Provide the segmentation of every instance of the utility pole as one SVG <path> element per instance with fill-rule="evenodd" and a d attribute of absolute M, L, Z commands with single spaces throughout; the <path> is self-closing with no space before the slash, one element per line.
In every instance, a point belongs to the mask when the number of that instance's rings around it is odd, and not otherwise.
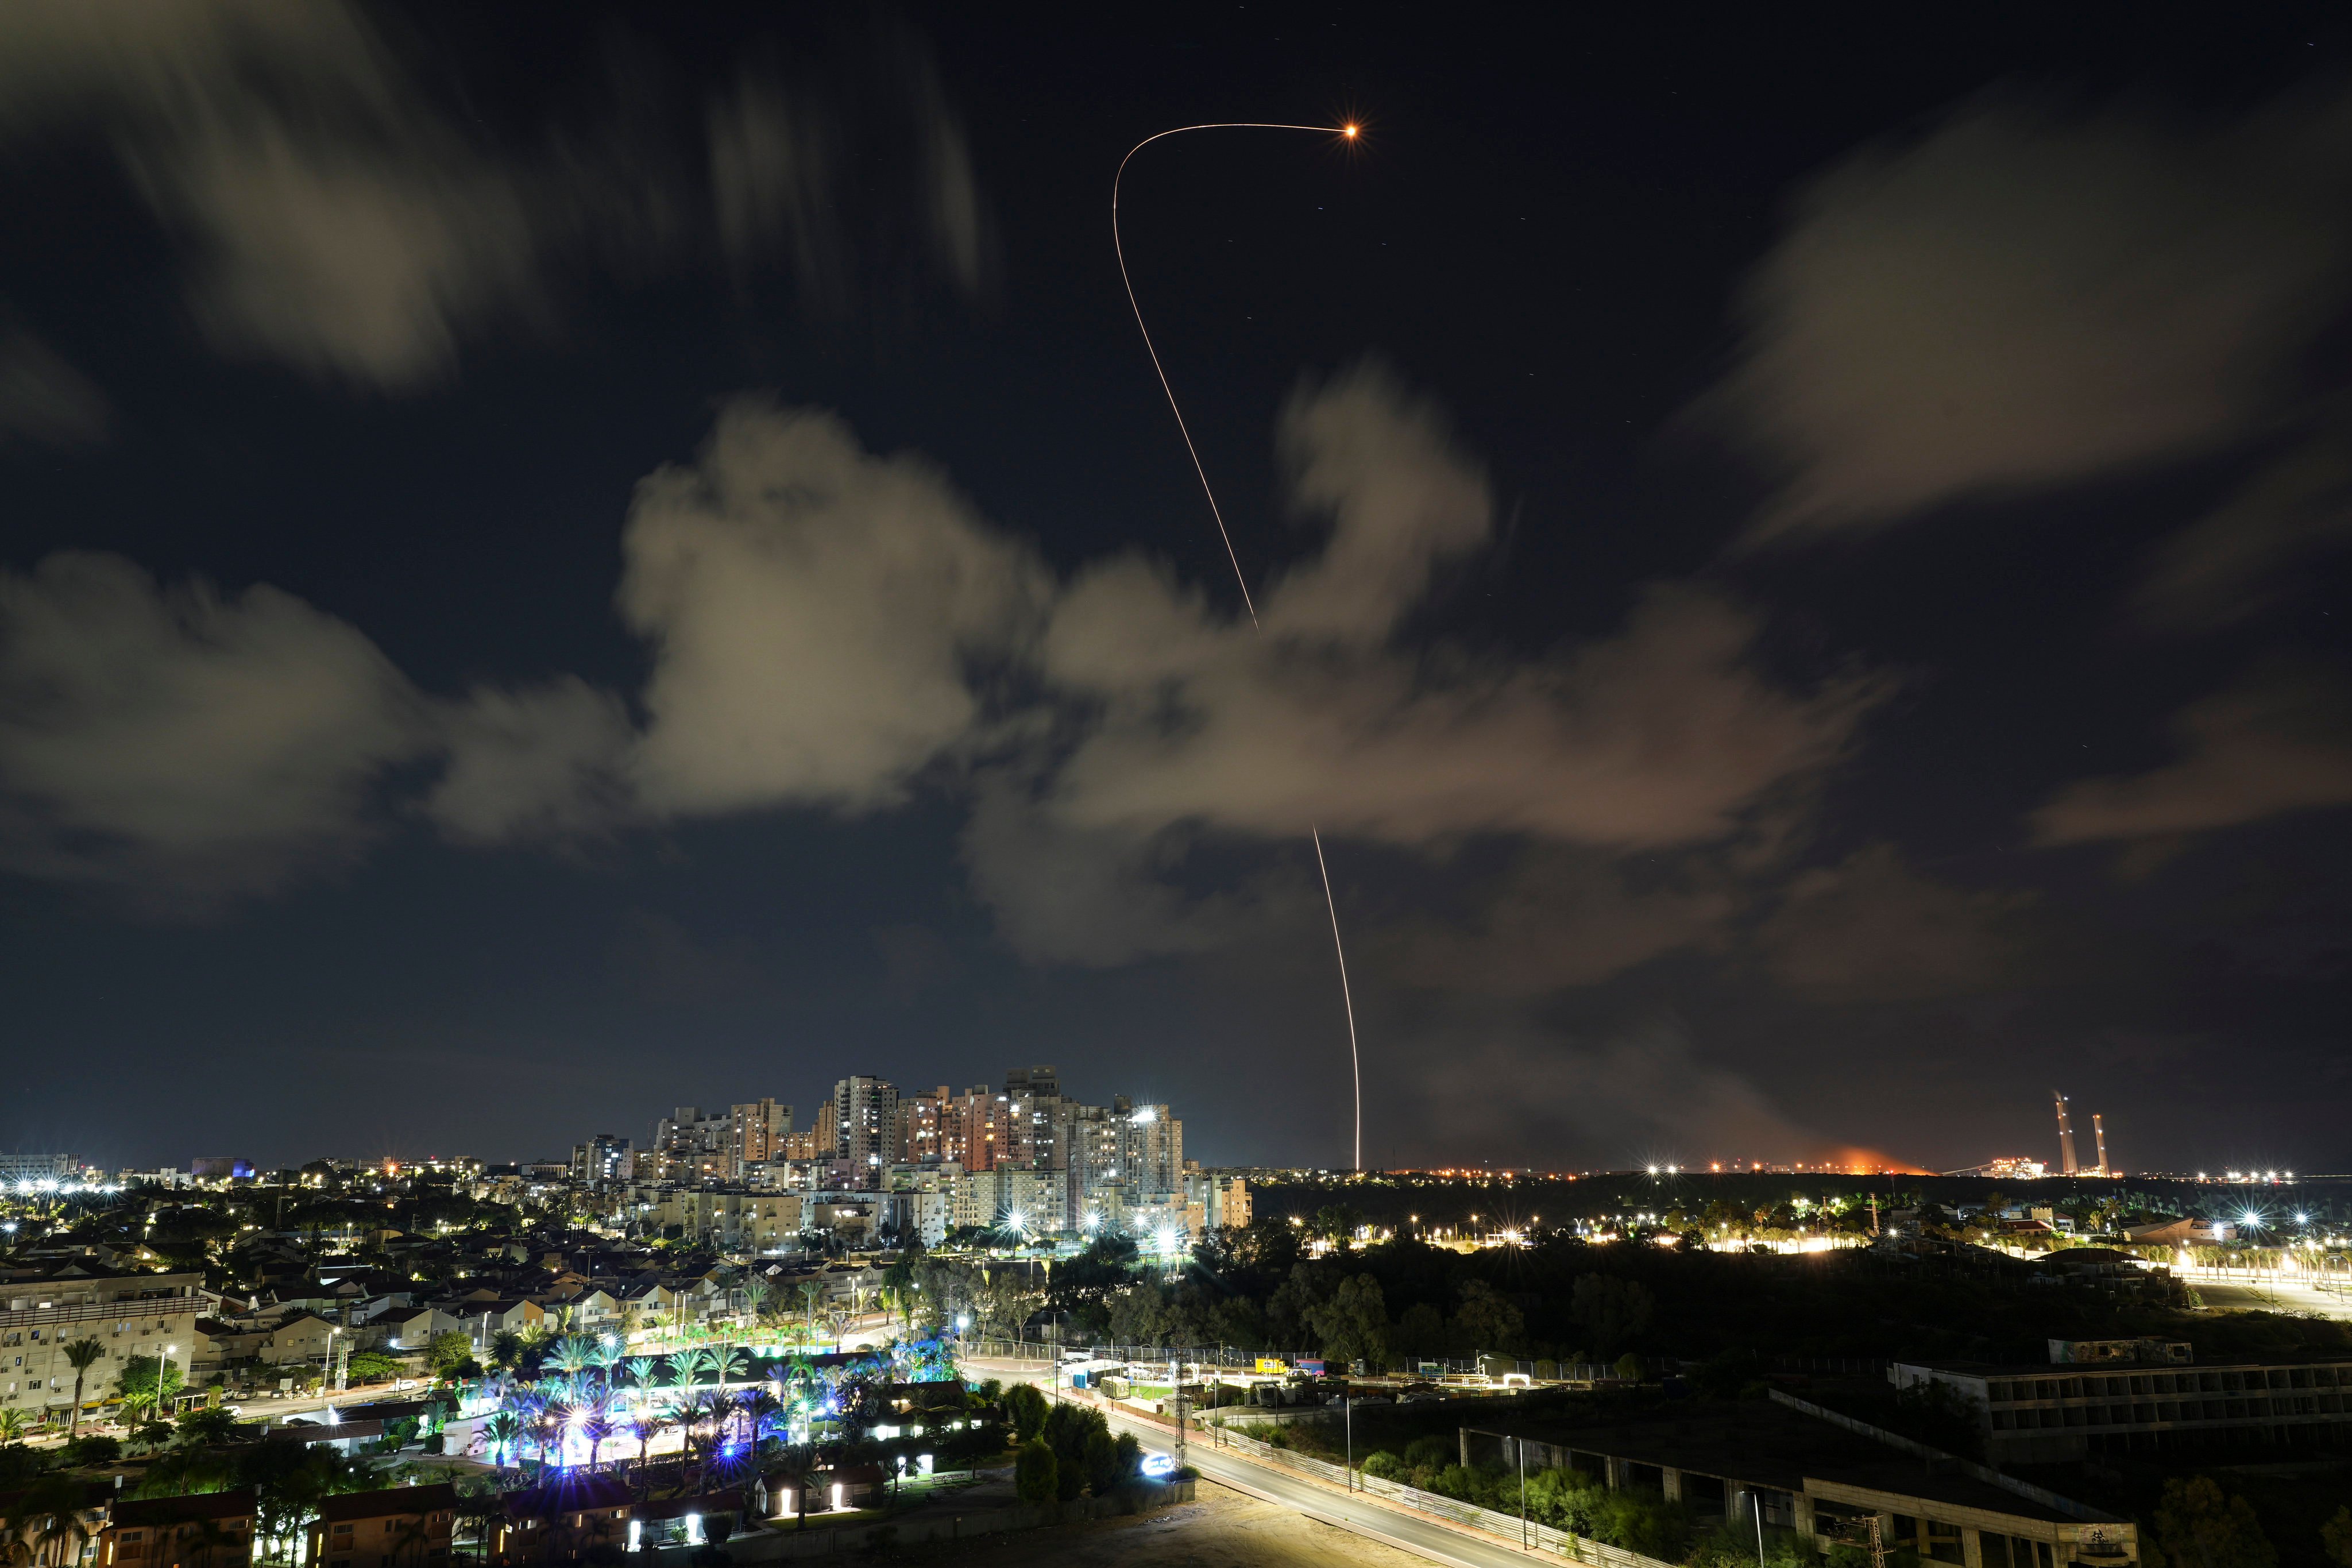
<path fill-rule="evenodd" d="M 1173 1407 L 1176 1422 L 1175 1457 L 1177 1468 L 1181 1471 L 1187 1464 L 1188 1403 L 1182 1375 L 1181 1350 L 1171 1361 Z"/>

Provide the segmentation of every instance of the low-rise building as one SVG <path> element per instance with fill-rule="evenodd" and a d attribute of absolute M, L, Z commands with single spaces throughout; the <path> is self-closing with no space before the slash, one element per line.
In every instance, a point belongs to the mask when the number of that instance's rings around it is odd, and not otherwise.
<path fill-rule="evenodd" d="M 2005 1365 L 1969 1362 L 1897 1363 L 1889 1372 L 1897 1387 L 1940 1384 L 1975 1412 L 1986 1439 L 1988 1456 L 1997 1462 L 2041 1463 L 2078 1459 L 2101 1453 L 2219 1449 L 2282 1456 L 2310 1447 L 2337 1450 L 2352 1444 L 2352 1358 L 2240 1360 L 2196 1366 L 2166 1361 Z"/>
<path fill-rule="evenodd" d="M 49 1268 L 0 1272 L 0 1407 L 63 1415 L 73 1402 L 76 1375 L 63 1347 L 86 1338 L 100 1341 L 103 1354 L 80 1378 L 84 1405 L 95 1404 L 133 1357 L 169 1359 L 185 1378 L 196 1351 L 195 1321 L 203 1306 L 201 1273 L 115 1273 L 70 1262 Z"/>
<path fill-rule="evenodd" d="M 1807 1557 L 1842 1546 L 1868 1548 L 1873 1531 L 1889 1554 L 1908 1548 L 1921 1563 L 1980 1568 L 2130 1568 L 2139 1557 L 2136 1525 L 2045 1489 L 1943 1455 L 1925 1465 L 1920 1445 L 1901 1452 L 1858 1423 L 1847 1426 L 1779 1401 L 1734 1407 L 1712 1421 L 1696 1416 L 1577 1431 L 1544 1431 L 1533 1426 L 1500 1439 L 1505 1462 L 1570 1468 L 1591 1474 L 1612 1489 L 1638 1489 L 1682 1504 L 1697 1520 L 1748 1531 L 1792 1533 Z M 1465 1427 L 1460 1437 L 1465 1464 L 1480 1454 L 1481 1435 Z"/>
<path fill-rule="evenodd" d="M 254 1489 L 113 1502 L 93 1541 L 90 1561 L 99 1568 L 236 1568 L 251 1561 L 257 1505 Z"/>
<path fill-rule="evenodd" d="M 457 1496 L 454 1484 L 445 1483 L 346 1494 L 323 1499 L 309 1526 L 309 1563 L 315 1568 L 394 1568 L 400 1563 L 423 1568 L 447 1562 L 451 1548 Z"/>

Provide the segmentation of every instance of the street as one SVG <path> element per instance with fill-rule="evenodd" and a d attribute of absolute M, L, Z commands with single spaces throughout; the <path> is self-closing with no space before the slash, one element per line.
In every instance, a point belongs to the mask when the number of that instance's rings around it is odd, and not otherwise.
<path fill-rule="evenodd" d="M 1433 1561 L 1467 1568 L 1501 1568 L 1507 1564 L 1524 1564 L 1535 1554 L 1501 1546 L 1444 1523 L 1332 1489 L 1313 1480 L 1213 1447 L 1205 1435 L 1188 1443 L 1185 1458 L 1202 1475 L 1243 1492 Z M 1116 1429 L 1132 1432 L 1148 1453 L 1173 1453 L 1175 1435 L 1163 1426 L 1129 1415 L 1107 1404 L 1101 1406 Z M 984 1363 L 988 1375 L 1039 1382 L 1050 1376 L 1051 1366 L 1032 1363 Z"/>

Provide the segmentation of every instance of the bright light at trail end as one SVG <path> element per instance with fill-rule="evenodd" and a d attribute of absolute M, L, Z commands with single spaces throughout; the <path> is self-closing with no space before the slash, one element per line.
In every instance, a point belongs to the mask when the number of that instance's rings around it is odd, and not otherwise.
<path fill-rule="evenodd" d="M 1351 139 L 1356 137 L 1359 133 L 1359 128 L 1356 124 L 1350 123 L 1343 127 L 1343 134 L 1347 137 Z"/>

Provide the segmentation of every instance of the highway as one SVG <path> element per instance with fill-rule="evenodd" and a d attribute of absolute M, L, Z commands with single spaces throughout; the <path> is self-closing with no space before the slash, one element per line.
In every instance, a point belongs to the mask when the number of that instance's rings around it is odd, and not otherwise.
<path fill-rule="evenodd" d="M 1187 1444 L 1186 1459 L 1203 1477 L 1318 1520 L 1454 1568 L 1523 1568 L 1532 1559 L 1550 1559 L 1551 1553 L 1519 1551 L 1494 1543 L 1448 1525 L 1327 1487 L 1289 1471 L 1215 1448 L 1204 1435 Z M 1175 1435 L 1163 1426 L 1133 1417 L 1106 1405 L 1100 1406 L 1116 1429 L 1132 1432 L 1148 1452 L 1173 1453 Z M 1037 1381 L 1051 1370 L 1038 1363 L 991 1363 L 984 1369 L 991 1374 Z"/>

